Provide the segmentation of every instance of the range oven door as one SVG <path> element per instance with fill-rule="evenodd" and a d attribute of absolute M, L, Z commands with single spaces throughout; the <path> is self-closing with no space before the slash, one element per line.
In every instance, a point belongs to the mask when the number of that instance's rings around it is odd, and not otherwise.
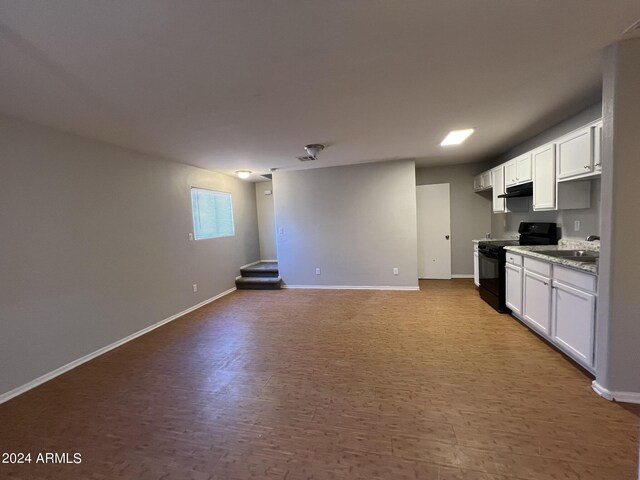
<path fill-rule="evenodd" d="M 499 269 L 500 265 L 498 252 L 491 252 L 479 251 L 479 280 L 480 286 L 487 290 L 498 297 L 500 293 L 500 271 Z"/>
<path fill-rule="evenodd" d="M 480 296 L 484 300 L 500 313 L 509 313 L 510 311 L 505 302 L 506 298 L 505 277 L 504 269 L 506 256 L 503 249 L 491 251 L 479 247 L 479 281 L 480 285 L 479 290 Z"/>

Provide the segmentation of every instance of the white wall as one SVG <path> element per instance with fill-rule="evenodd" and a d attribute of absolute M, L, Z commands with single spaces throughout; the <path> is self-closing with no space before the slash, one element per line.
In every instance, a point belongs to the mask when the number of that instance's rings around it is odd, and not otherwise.
<path fill-rule="evenodd" d="M 262 260 L 277 260 L 275 229 L 275 218 L 273 188 L 273 182 L 266 182 L 256 183 L 255 187 L 255 191 L 257 206 L 258 228 L 259 232 L 260 256 Z M 271 195 L 266 195 L 264 191 L 271 191 Z"/>
<path fill-rule="evenodd" d="M 591 186 L 591 207 L 587 209 L 569 210 L 562 210 L 550 212 L 534 212 L 532 206 L 532 199 L 529 199 L 528 211 L 521 213 L 492 214 L 491 234 L 496 238 L 504 238 L 516 234 L 521 221 L 554 222 L 561 228 L 562 238 L 584 240 L 589 234 L 600 235 L 600 192 L 601 184 L 600 180 L 593 180 Z M 537 135 L 515 147 L 499 157 L 492 165 L 498 165 L 545 144 L 602 116 L 602 104 L 598 103 Z M 580 231 L 574 231 L 574 220 L 580 220 Z"/>
<path fill-rule="evenodd" d="M 472 163 L 455 165 L 419 168 L 416 171 L 416 177 L 417 185 L 425 185 L 443 183 L 450 183 L 451 217 L 451 233 L 452 275 L 473 275 L 473 249 L 472 240 L 484 238 L 485 233 L 491 232 L 491 212 L 492 204 L 491 197 L 485 193 L 475 193 L 473 189 L 473 180 L 476 175 L 488 169 L 487 165 L 483 163 Z"/>
<path fill-rule="evenodd" d="M 0 291 L 0 394 L 5 393 L 57 368 L 232 288 L 240 266 L 259 259 L 254 185 L 228 176 L 168 161 L 0 116 L 0 157 L 2 161 L 0 180 L 0 270 L 3 282 Z M 236 229 L 234 237 L 189 242 L 188 235 L 192 230 L 190 186 L 232 192 Z M 198 293 L 191 292 L 194 282 L 200 287 Z"/>
<path fill-rule="evenodd" d="M 276 236 L 280 274 L 287 285 L 368 286 L 417 287 L 417 240 L 415 162 L 411 161 L 399 161 L 297 171 L 277 171 L 273 177 L 275 208 L 278 232 Z M 393 276 L 393 267 L 399 267 L 399 276 Z M 320 267 L 322 275 L 315 275 L 315 267 Z"/>
<path fill-rule="evenodd" d="M 599 271 L 596 356 L 596 379 L 601 389 L 606 389 L 618 400 L 640 403 L 640 299 L 638 284 L 640 268 L 640 257 L 638 253 L 638 241 L 640 234 L 638 183 L 640 176 L 640 97 L 637 92 L 640 81 L 640 38 L 616 43 L 605 50 L 603 92 L 604 105 L 603 136 L 603 165 L 602 244 Z"/>

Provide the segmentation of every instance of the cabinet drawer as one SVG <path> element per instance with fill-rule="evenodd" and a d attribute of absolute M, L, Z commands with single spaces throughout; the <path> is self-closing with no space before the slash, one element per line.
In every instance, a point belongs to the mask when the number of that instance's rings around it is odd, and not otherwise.
<path fill-rule="evenodd" d="M 532 271 L 547 277 L 551 277 L 551 264 L 549 263 L 531 258 L 524 258 L 524 268 L 527 270 Z"/>
<path fill-rule="evenodd" d="M 523 264 L 523 257 L 519 255 L 511 253 L 512 252 L 507 252 L 506 255 L 506 263 L 507 263 L 518 266 L 522 266 Z"/>
<path fill-rule="evenodd" d="M 589 292 L 596 292 L 597 284 L 597 277 L 588 273 L 584 273 L 571 269 L 558 266 L 554 266 L 553 277 L 554 280 L 558 280 L 566 284 L 571 285 Z"/>

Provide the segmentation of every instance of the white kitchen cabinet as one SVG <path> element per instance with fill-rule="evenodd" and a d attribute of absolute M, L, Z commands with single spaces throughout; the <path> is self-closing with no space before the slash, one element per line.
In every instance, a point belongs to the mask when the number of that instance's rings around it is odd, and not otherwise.
<path fill-rule="evenodd" d="M 594 294 L 574 287 L 554 279 L 553 286 L 553 310 L 552 314 L 553 328 L 553 341 L 569 355 L 588 368 L 594 368 L 594 345 L 595 313 L 596 298 Z"/>
<path fill-rule="evenodd" d="M 594 149 L 595 125 L 590 125 L 572 132 L 557 140 L 557 176 L 558 180 L 562 180 L 584 175 L 593 172 L 594 168 Z"/>
<path fill-rule="evenodd" d="M 556 210 L 556 175 L 555 152 L 555 144 L 550 143 L 533 151 L 532 155 L 533 173 L 533 211 L 548 210 Z"/>
<path fill-rule="evenodd" d="M 602 168 L 602 151 L 603 129 L 603 123 L 604 122 L 600 121 L 595 124 L 594 149 L 594 171 L 601 174 Z"/>
<path fill-rule="evenodd" d="M 493 213 L 503 213 L 507 212 L 505 198 L 498 198 L 498 195 L 501 195 L 505 193 L 504 173 L 504 166 L 501 165 L 491 170 L 492 177 L 493 193 Z"/>
<path fill-rule="evenodd" d="M 531 151 L 508 162 L 504 166 L 505 186 L 508 187 L 531 181 L 532 179 L 532 174 Z"/>
<path fill-rule="evenodd" d="M 482 187 L 484 189 L 492 188 L 492 175 L 490 170 L 485 172 L 484 171 L 481 175 L 481 179 Z"/>
<path fill-rule="evenodd" d="M 547 277 L 531 271 L 527 270 L 525 263 L 525 268 L 523 276 L 523 293 L 522 318 L 536 330 L 548 336 L 550 335 L 551 317 L 551 280 Z"/>
<path fill-rule="evenodd" d="M 531 152 L 530 152 L 519 157 L 515 159 L 516 165 L 516 179 L 518 183 L 528 182 L 532 180 L 532 159 Z"/>
<path fill-rule="evenodd" d="M 590 181 L 586 180 L 556 183 L 556 151 L 554 143 L 550 143 L 537 149 L 532 152 L 533 174 L 533 211 L 543 211 L 565 209 L 580 209 L 589 208 L 591 203 L 591 186 Z"/>
<path fill-rule="evenodd" d="M 521 267 L 508 263 L 505 266 L 506 303 L 507 307 L 511 309 L 514 314 L 521 315 L 522 313 L 522 283 L 523 269 Z"/>
<path fill-rule="evenodd" d="M 492 177 L 491 170 L 479 174 L 474 177 L 474 191 L 480 191 L 488 189 L 492 187 Z"/>
<path fill-rule="evenodd" d="M 597 286 L 597 275 L 551 263 L 538 258 L 524 257 L 509 251 L 506 255 L 505 273 L 506 293 L 506 305 L 512 310 L 512 314 L 536 332 L 550 341 L 566 354 L 591 372 L 595 371 L 595 333 Z"/>
<path fill-rule="evenodd" d="M 518 184 L 517 175 L 517 168 L 515 160 L 511 160 L 504 165 L 504 181 L 506 188 Z"/>
<path fill-rule="evenodd" d="M 474 284 L 478 287 L 480 286 L 479 279 L 479 255 L 478 250 L 474 251 Z"/>

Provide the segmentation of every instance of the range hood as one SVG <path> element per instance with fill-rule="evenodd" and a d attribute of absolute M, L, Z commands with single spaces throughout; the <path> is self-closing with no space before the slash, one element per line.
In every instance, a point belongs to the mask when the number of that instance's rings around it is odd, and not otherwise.
<path fill-rule="evenodd" d="M 533 195 L 533 182 L 528 182 L 522 184 L 511 187 L 507 187 L 505 194 L 498 195 L 498 198 L 528 197 Z"/>

